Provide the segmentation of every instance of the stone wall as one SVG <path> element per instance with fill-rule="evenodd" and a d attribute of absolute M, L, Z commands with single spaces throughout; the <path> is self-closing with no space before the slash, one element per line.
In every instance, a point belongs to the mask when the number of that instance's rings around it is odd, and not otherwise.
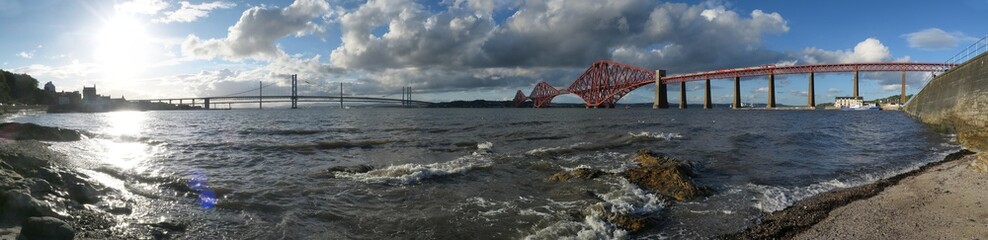
<path fill-rule="evenodd" d="M 907 103 L 904 110 L 909 114 L 919 119 L 925 123 L 936 127 L 942 130 L 956 133 L 959 141 L 972 150 L 980 152 L 988 152 L 988 62 L 988 53 L 984 53 L 937 77 L 931 81 Z"/>

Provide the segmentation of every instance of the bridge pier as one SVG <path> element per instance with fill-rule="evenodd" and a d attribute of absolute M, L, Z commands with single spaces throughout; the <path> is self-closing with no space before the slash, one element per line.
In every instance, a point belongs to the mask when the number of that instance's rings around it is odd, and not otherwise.
<path fill-rule="evenodd" d="M 859 71 L 856 69 L 855 68 L 853 79 L 853 95 L 854 99 L 857 99 L 859 96 Z"/>
<path fill-rule="evenodd" d="M 665 76 L 665 70 L 656 70 L 655 79 L 655 98 L 653 106 L 653 109 L 657 109 L 661 108 L 663 109 L 668 108 L 667 89 L 667 85 L 661 81 L 662 77 Z"/>
<path fill-rule="evenodd" d="M 686 83 L 687 82 L 683 81 L 681 82 L 680 83 L 680 102 L 679 109 L 685 109 L 687 108 L 686 89 Z"/>
<path fill-rule="evenodd" d="M 204 108 L 208 110 L 208 109 L 212 108 L 210 106 L 210 99 L 208 98 L 204 98 Z"/>
<path fill-rule="evenodd" d="M 737 109 L 741 108 L 740 84 L 740 76 L 735 76 L 734 83 L 734 97 L 732 105 L 732 108 Z"/>
<path fill-rule="evenodd" d="M 711 92 L 710 79 L 706 79 L 705 82 L 705 92 L 704 109 L 710 109 L 712 106 L 711 96 Z"/>
<path fill-rule="evenodd" d="M 901 106 L 905 104 L 907 100 L 906 97 L 906 72 L 902 70 L 901 88 L 900 101 L 899 105 Z"/>
<path fill-rule="evenodd" d="M 770 73 L 768 81 L 768 101 L 766 107 L 767 108 L 774 108 L 776 107 L 775 100 L 775 90 L 774 77 L 774 73 Z"/>
<path fill-rule="evenodd" d="M 814 109 L 815 107 L 815 99 L 814 92 L 815 88 L 814 83 L 814 72 L 810 72 L 809 75 L 808 86 L 807 103 L 807 107 Z"/>

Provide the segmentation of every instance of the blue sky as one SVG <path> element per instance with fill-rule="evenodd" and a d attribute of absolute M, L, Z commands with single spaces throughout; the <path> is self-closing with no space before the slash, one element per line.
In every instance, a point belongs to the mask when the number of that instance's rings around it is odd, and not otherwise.
<path fill-rule="evenodd" d="M 701 1 L 667 2 L 640 0 L 584 1 L 462 0 L 430 1 L 385 0 L 381 1 L 325 0 L 244 1 L 224 0 L 214 1 L 120 0 L 114 1 L 0 0 L 0 28 L 6 31 L 0 42 L 0 69 L 31 74 L 43 82 L 53 81 L 60 90 L 77 91 L 84 85 L 97 85 L 102 94 L 139 98 L 209 96 L 224 95 L 254 88 L 259 81 L 276 84 L 265 92 L 273 93 L 287 92 L 288 75 L 298 74 L 303 83 L 300 92 L 316 95 L 336 93 L 342 81 L 346 94 L 398 97 L 402 86 L 413 86 L 417 99 L 436 101 L 485 99 L 509 100 L 517 89 L 527 93 L 540 80 L 564 89 L 594 60 L 609 59 L 651 69 L 664 68 L 671 74 L 759 65 L 897 61 L 942 62 L 988 33 L 980 24 L 988 20 L 988 0 L 965 0 L 934 4 L 927 1 L 831 1 L 815 3 L 787 1 Z M 821 74 L 816 77 L 817 102 L 831 102 L 834 96 L 851 95 L 851 74 Z M 898 73 L 863 75 L 861 90 L 866 99 L 898 94 Z M 806 75 L 777 77 L 777 97 L 780 104 L 805 104 Z M 754 78 L 742 82 L 744 102 L 765 102 L 767 80 Z M 729 103 L 732 83 L 728 80 L 714 80 L 714 103 Z M 651 86 L 646 86 L 625 97 L 620 103 L 652 101 Z M 927 76 L 921 72 L 909 74 L 909 94 L 917 91 Z M 700 103 L 702 82 L 689 83 L 688 101 Z M 580 102 L 574 95 L 557 97 L 556 102 Z M 678 102 L 678 87 L 671 87 L 670 101 Z"/>

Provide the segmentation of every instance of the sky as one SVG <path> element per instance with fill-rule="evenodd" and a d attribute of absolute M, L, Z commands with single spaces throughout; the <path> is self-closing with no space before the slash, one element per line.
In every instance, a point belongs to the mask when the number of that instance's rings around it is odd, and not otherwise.
<path fill-rule="evenodd" d="M 0 69 L 32 75 L 42 83 L 52 81 L 60 91 L 80 91 L 82 87 L 96 85 L 100 94 L 133 99 L 222 96 L 272 84 L 263 91 L 268 94 L 288 94 L 291 74 L 298 74 L 302 95 L 339 94 L 341 82 L 346 95 L 399 98 L 403 86 L 413 87 L 415 100 L 436 101 L 465 100 L 511 100 L 518 89 L 528 94 L 540 80 L 562 89 L 568 86 L 596 60 L 612 60 L 649 69 L 664 69 L 673 74 L 750 66 L 866 62 L 943 62 L 988 34 L 982 23 L 988 21 L 988 0 L 962 0 L 933 4 L 928 1 L 836 1 L 814 2 L 773 0 L 759 1 L 713 1 L 587 0 L 454 0 L 432 1 L 386 0 L 285 0 L 273 1 L 209 0 L 205 1 L 133 0 L 99 1 L 71 0 L 0 0 Z M 867 99 L 898 95 L 901 73 L 862 73 L 861 94 Z M 852 74 L 816 74 L 816 102 L 821 103 L 852 94 Z M 807 75 L 776 76 L 777 103 L 789 105 L 806 104 Z M 767 98 L 766 78 L 744 78 L 741 84 L 743 102 L 764 103 Z M 714 103 L 730 103 L 732 96 L 733 79 L 720 79 L 712 81 Z M 653 86 L 645 86 L 624 97 L 619 103 L 640 103 L 653 101 Z M 907 84 L 908 93 L 916 93 L 928 78 L 928 73 L 909 73 Z M 703 100 L 703 82 L 687 83 L 687 100 L 696 104 Z M 581 102 L 574 94 L 557 97 L 554 102 Z M 678 102 L 679 86 L 671 86 L 669 101 Z"/>

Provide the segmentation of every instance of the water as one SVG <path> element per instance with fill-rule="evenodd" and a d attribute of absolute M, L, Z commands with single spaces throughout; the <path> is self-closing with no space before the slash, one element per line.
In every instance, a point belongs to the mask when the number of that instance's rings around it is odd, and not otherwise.
<path fill-rule="evenodd" d="M 142 224 L 173 220 L 189 224 L 178 236 L 192 238 L 281 238 L 314 239 L 337 238 L 379 239 L 383 238 L 502 239 L 613 238 L 638 237 L 704 238 L 738 231 L 756 222 L 763 213 L 782 209 L 802 198 L 830 190 L 859 185 L 917 168 L 957 148 L 947 136 L 935 133 L 900 112 L 856 111 L 772 111 L 609 109 L 288 109 L 270 110 L 188 111 L 26 115 L 12 120 L 88 131 L 93 137 L 78 142 L 52 143 L 52 148 L 67 155 L 79 170 L 117 191 L 104 202 L 132 207 L 133 213 L 116 216 L 123 232 Z M 585 165 L 615 173 L 634 166 L 629 155 L 644 147 L 694 164 L 697 183 L 713 190 L 713 195 L 680 204 L 641 190 L 618 176 L 563 183 L 545 181 L 553 173 Z M 632 235 L 601 220 L 599 210 L 651 215 L 650 228 Z M 368 165 L 375 169 L 365 173 L 327 172 L 332 167 L 349 167 Z"/>

